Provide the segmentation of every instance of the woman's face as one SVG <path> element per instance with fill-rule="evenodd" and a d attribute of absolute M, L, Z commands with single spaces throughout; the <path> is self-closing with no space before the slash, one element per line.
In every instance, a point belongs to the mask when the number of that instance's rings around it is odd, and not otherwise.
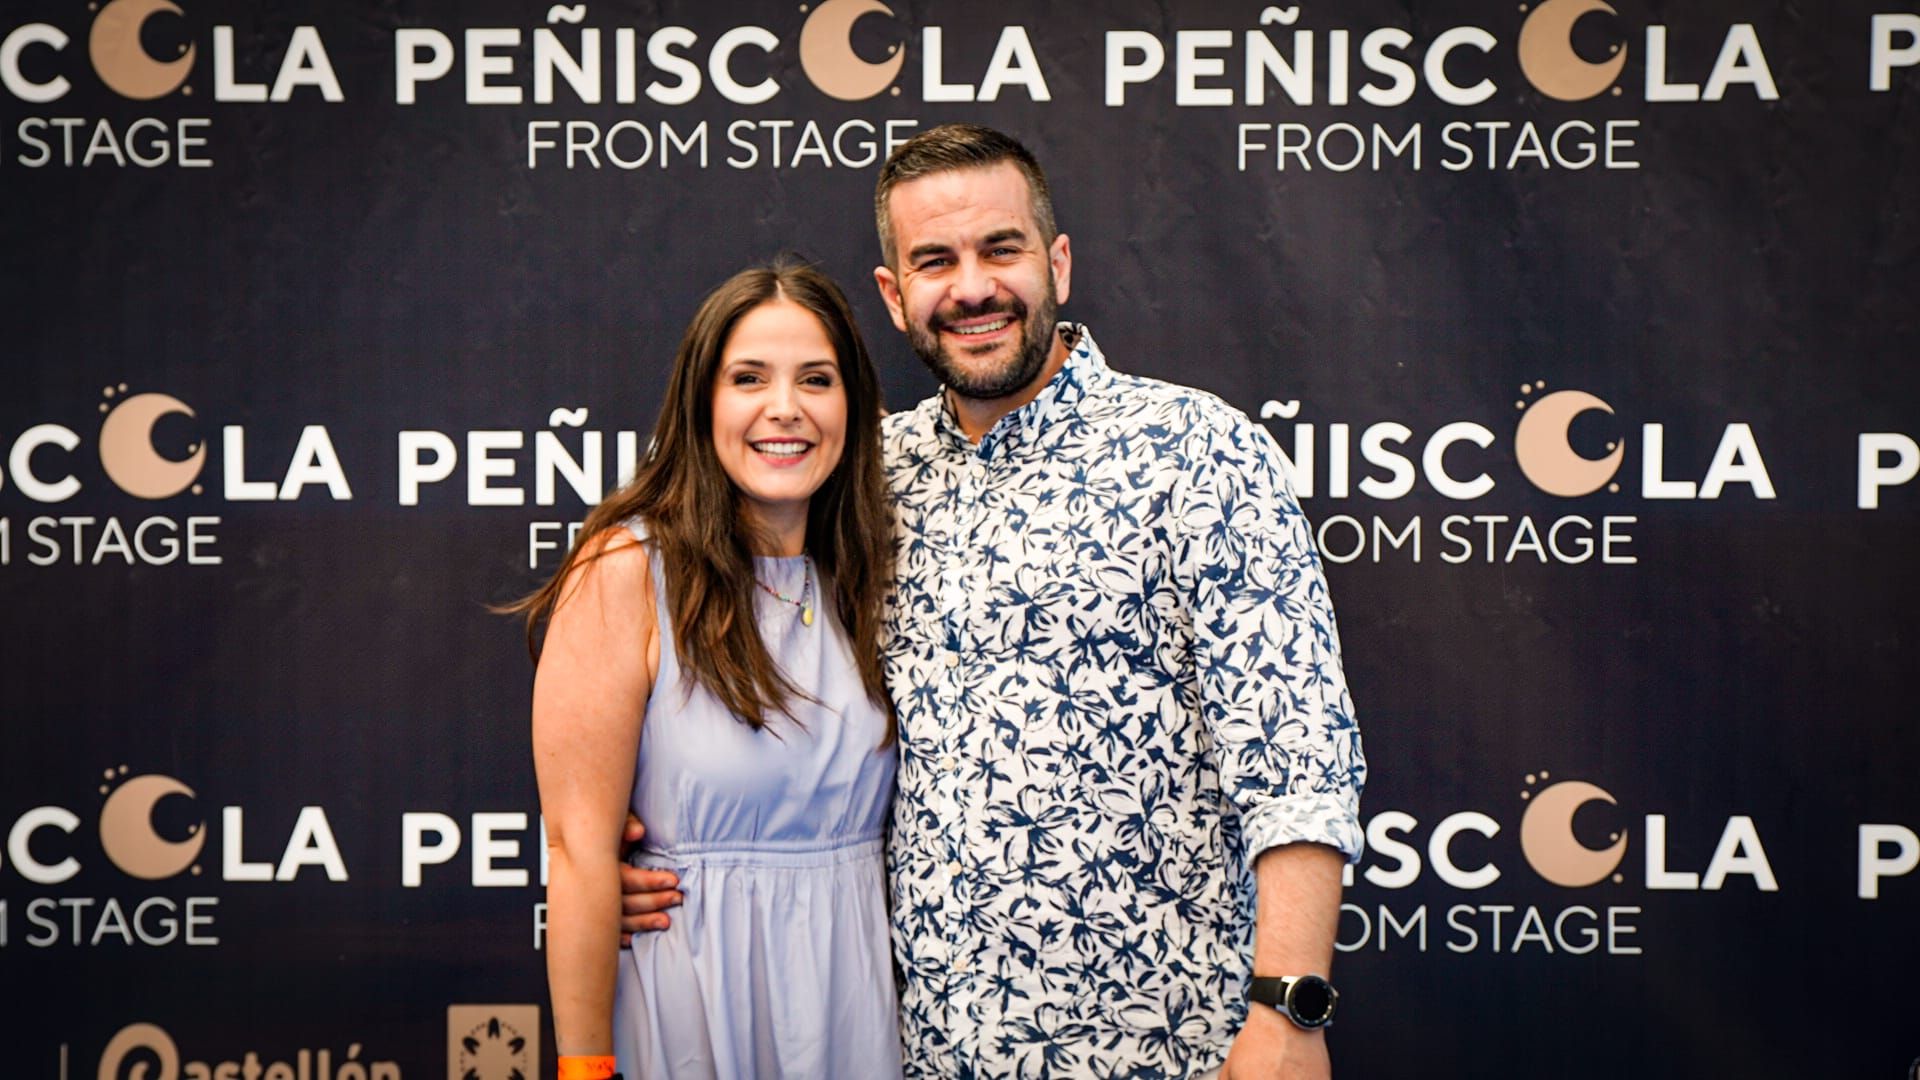
<path fill-rule="evenodd" d="M 742 315 L 723 347 L 712 395 L 712 426 L 715 449 L 723 469 L 745 498 L 744 507 L 760 526 L 779 532 L 796 524 L 803 530 L 808 503 L 838 464 L 844 451 L 847 420 L 847 397 L 835 350 L 824 326 L 814 314 L 791 300 L 776 297 Z"/>

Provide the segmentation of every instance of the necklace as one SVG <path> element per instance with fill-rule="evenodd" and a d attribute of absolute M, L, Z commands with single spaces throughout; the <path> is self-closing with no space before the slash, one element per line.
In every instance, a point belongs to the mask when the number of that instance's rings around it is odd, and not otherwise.
<path fill-rule="evenodd" d="M 770 595 L 781 601 L 794 606 L 800 610 L 802 624 L 809 627 L 814 623 L 813 582 L 810 557 L 803 555 L 803 565 L 804 583 L 801 595 L 798 599 L 789 597 L 767 585 L 756 576 L 755 582 L 758 587 Z"/>

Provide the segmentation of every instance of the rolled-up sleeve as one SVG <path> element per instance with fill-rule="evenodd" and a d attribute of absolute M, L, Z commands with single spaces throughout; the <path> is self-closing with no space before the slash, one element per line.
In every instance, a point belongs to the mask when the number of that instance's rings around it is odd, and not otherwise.
<path fill-rule="evenodd" d="M 1223 405 L 1191 429 L 1187 481 L 1180 492 L 1176 573 L 1192 608 L 1194 661 L 1202 716 L 1212 735 L 1223 789 L 1241 816 L 1241 832 L 1249 864 L 1268 848 L 1302 841 L 1325 844 L 1357 862 L 1364 844 L 1357 809 L 1366 771 L 1360 736 L 1343 670 L 1333 609 L 1309 525 L 1293 493 L 1278 448 L 1266 430 Z"/>

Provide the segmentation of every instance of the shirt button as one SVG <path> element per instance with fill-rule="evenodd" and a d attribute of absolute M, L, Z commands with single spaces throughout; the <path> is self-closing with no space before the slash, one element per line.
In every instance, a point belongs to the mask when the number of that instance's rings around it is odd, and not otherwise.
<path fill-rule="evenodd" d="M 951 668 L 959 666 L 960 659 L 957 653 L 949 653 L 946 658 L 946 665 Z"/>
<path fill-rule="evenodd" d="M 963 866 L 957 859 L 948 864 L 947 870 L 950 876 L 957 878 L 963 873 Z"/>
<path fill-rule="evenodd" d="M 942 771 L 950 773 L 954 771 L 957 765 L 957 761 L 952 755 L 941 757 L 939 762 L 939 766 Z"/>

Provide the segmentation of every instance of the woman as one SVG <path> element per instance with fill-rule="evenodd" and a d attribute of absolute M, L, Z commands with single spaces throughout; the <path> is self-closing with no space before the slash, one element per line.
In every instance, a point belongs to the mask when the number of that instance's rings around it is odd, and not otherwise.
<path fill-rule="evenodd" d="M 547 622 L 534 688 L 533 745 L 549 848 L 547 964 L 562 1074 L 605 1075 L 617 1063 L 627 1078 L 898 1076 L 897 1020 L 887 939 L 880 832 L 893 785 L 892 720 L 880 676 L 878 632 L 892 553 L 880 460 L 878 383 L 843 294 L 814 269 L 779 265 L 740 272 L 704 299 L 679 348 L 649 457 L 632 483 L 595 508 L 556 578 L 524 602 L 530 627 Z M 678 871 L 688 899 L 665 932 L 645 934 L 616 954 L 619 836 L 630 805 L 649 828 L 640 863 Z"/>

